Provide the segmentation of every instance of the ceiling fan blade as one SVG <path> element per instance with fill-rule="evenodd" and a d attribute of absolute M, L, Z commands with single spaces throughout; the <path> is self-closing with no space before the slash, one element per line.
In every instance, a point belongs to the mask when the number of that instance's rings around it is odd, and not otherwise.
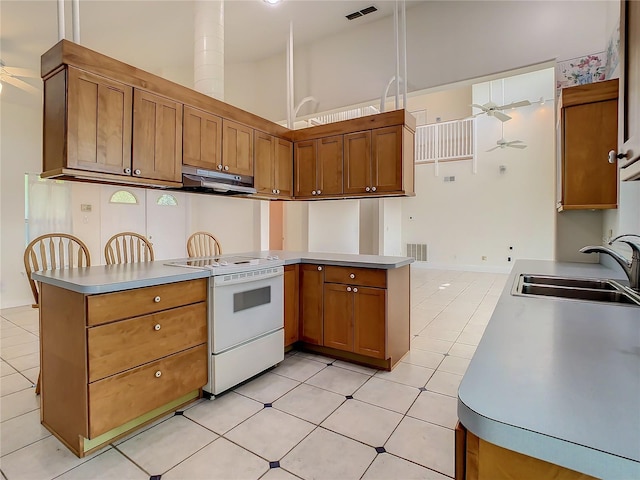
<path fill-rule="evenodd" d="M 485 151 L 487 152 L 491 152 L 499 148 L 501 148 L 501 145 L 497 145 L 499 146 L 496 146 L 488 150 Z"/>
<path fill-rule="evenodd" d="M 504 122 L 505 122 L 513 118 L 499 111 L 495 110 L 496 111 L 491 111 L 493 112 L 493 116 Z"/>
<path fill-rule="evenodd" d="M 23 68 L 3 66 L 3 68 L 8 75 L 29 78 L 40 78 L 39 74 L 33 70 Z"/>
<path fill-rule="evenodd" d="M 519 144 L 515 145 L 507 145 L 507 146 L 512 148 L 523 149 L 527 148 L 527 145 L 522 145 Z"/>
<path fill-rule="evenodd" d="M 477 104 L 473 103 L 475 104 L 471 104 L 470 106 L 481 110 L 484 112 L 486 112 L 489 110 L 485 106 Z"/>
<path fill-rule="evenodd" d="M 514 144 L 524 143 L 523 141 L 519 140 L 512 140 L 514 141 L 505 142 L 506 144 L 510 146 Z"/>
<path fill-rule="evenodd" d="M 496 108 L 499 110 L 505 110 L 513 108 L 517 108 L 531 105 L 531 102 L 527 100 L 517 102 L 513 102 L 509 104 L 498 107 Z"/>
<path fill-rule="evenodd" d="M 17 78 L 13 77 L 9 75 L 2 75 L 0 78 L 1 81 L 15 86 L 15 87 L 36 95 L 40 95 L 40 90 L 25 82 Z"/>

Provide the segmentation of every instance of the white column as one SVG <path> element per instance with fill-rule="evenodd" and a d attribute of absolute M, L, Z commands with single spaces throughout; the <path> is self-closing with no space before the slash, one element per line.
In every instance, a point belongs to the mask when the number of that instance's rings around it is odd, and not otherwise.
<path fill-rule="evenodd" d="M 200 1 L 195 1 L 194 18 L 195 35 L 194 40 L 194 86 L 195 90 L 220 100 L 224 100 L 224 1 Z"/>

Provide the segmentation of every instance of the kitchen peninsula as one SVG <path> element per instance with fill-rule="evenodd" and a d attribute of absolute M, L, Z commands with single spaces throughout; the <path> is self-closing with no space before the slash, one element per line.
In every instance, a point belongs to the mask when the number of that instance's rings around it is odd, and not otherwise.
<path fill-rule="evenodd" d="M 409 300 L 410 264 L 413 258 L 273 251 L 222 256 L 208 267 L 198 266 L 197 259 L 167 260 L 146 263 L 100 266 L 33 273 L 33 277 L 40 285 L 40 297 L 42 424 L 76 454 L 81 457 L 200 397 L 205 386 L 212 385 L 210 360 L 211 356 L 214 279 L 226 279 L 235 286 L 241 278 L 258 276 L 258 269 L 284 272 L 284 329 L 288 344 L 380 368 L 391 369 L 409 349 L 410 304 Z M 229 310 L 236 311 L 259 305 L 265 293 L 264 287 L 260 294 L 245 296 L 239 304 L 231 298 Z M 282 327 L 269 338 L 280 338 L 279 356 L 283 355 Z M 272 287 L 268 294 L 278 299 L 278 288 Z M 262 368 L 247 374 L 251 377 L 268 366 Z M 188 261 L 191 266 L 177 266 Z M 256 342 L 256 350 L 264 347 Z"/>
<path fill-rule="evenodd" d="M 640 317 L 640 307 L 514 294 L 512 288 L 522 274 L 549 275 L 576 278 L 625 278 L 620 268 L 610 269 L 598 264 L 577 264 L 542 261 L 517 261 L 459 389 L 458 396 L 458 416 L 462 425 L 456 432 L 456 478 L 492 479 L 501 478 L 602 478 L 625 479 L 640 478 Z"/>

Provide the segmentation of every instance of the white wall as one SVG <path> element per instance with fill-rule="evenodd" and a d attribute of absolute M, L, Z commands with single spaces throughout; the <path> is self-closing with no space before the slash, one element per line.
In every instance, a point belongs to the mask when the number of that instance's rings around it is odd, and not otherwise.
<path fill-rule="evenodd" d="M 308 251 L 309 245 L 309 202 L 301 201 L 295 201 L 293 202 L 285 202 L 283 210 L 283 232 L 284 236 L 283 249 L 293 251 Z"/>
<path fill-rule="evenodd" d="M 409 9 L 407 13 L 407 47 L 409 92 L 485 76 L 555 59 L 567 59 L 604 50 L 610 33 L 606 20 L 612 1 L 429 1 Z M 392 16 L 364 25 L 354 25 L 353 29 L 314 43 L 294 46 L 295 90 L 295 103 L 312 94 L 319 102 L 318 111 L 379 99 L 384 87 L 395 72 L 395 54 Z M 243 102 L 243 108 L 276 121 L 286 118 L 285 54 L 259 62 L 259 71 L 249 79 L 245 68 L 228 65 L 226 84 L 253 82 L 253 88 L 242 89 L 259 93 L 250 101 Z M 228 102 L 242 101 L 242 96 L 229 91 Z"/>
<path fill-rule="evenodd" d="M 337 200 L 335 201 L 323 201 L 309 202 L 309 251 L 316 252 L 347 253 L 358 254 L 360 245 L 359 228 L 359 200 Z"/>
<path fill-rule="evenodd" d="M 513 118 L 504 124 L 505 140 L 523 140 L 528 148 L 521 150 L 506 148 L 487 152 L 502 135 L 500 120 L 482 115 L 477 117 L 478 174 L 473 174 L 471 161 L 441 163 L 438 177 L 433 164 L 416 166 L 416 197 L 403 199 L 403 243 L 426 243 L 431 266 L 493 270 L 509 268 L 508 257 L 519 258 L 553 259 L 555 238 L 555 192 L 553 179 L 555 171 L 554 138 L 554 109 L 552 104 L 547 103 L 542 106 L 534 105 L 506 112 Z M 553 96 L 554 74 L 551 68 L 540 73 L 508 78 L 505 82 L 505 102 Z M 473 85 L 473 102 L 483 104 L 488 101 L 488 84 Z M 494 82 L 493 99 L 499 104 L 502 100 L 501 84 Z M 444 176 L 455 176 L 455 182 L 444 182 Z M 504 173 L 500 173 L 500 165 L 505 167 Z"/>
<path fill-rule="evenodd" d="M 385 198 L 380 200 L 379 217 L 379 254 L 383 255 L 398 256 L 403 256 L 403 231 L 402 224 L 403 206 L 401 198 Z"/>

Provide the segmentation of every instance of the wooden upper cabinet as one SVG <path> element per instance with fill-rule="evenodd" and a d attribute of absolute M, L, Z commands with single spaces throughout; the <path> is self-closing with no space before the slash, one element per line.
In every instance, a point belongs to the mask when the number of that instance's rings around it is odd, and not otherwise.
<path fill-rule="evenodd" d="M 317 140 L 317 171 L 316 196 L 334 195 L 343 193 L 343 135 L 337 135 L 330 137 L 322 138 Z"/>
<path fill-rule="evenodd" d="M 295 142 L 294 150 L 295 174 L 295 197 L 310 197 L 315 194 L 316 188 L 317 173 L 316 150 L 316 141 L 314 140 Z"/>
<path fill-rule="evenodd" d="M 320 265 L 306 264 L 299 264 L 300 275 L 299 296 L 300 303 L 299 308 L 299 340 L 312 344 L 319 345 L 323 345 L 323 295 L 324 273 L 324 266 Z"/>
<path fill-rule="evenodd" d="M 364 193 L 370 191 L 371 187 L 371 131 L 366 131 L 344 135 L 344 193 Z"/>
<path fill-rule="evenodd" d="M 560 209 L 604 209 L 617 207 L 617 165 L 608 162 L 608 153 L 617 147 L 618 79 L 566 88 L 561 91 L 561 201 Z"/>
<path fill-rule="evenodd" d="M 254 186 L 259 193 L 277 197 L 291 197 L 292 191 L 292 143 L 287 141 L 262 132 L 256 131 L 254 139 L 255 158 L 254 165 Z"/>
<path fill-rule="evenodd" d="M 183 119 L 183 164 L 210 170 L 216 170 L 218 165 L 221 164 L 222 146 L 222 118 L 192 107 L 185 105 Z"/>
<path fill-rule="evenodd" d="M 402 174 L 403 164 L 402 152 L 403 150 L 403 127 L 399 125 L 397 126 L 388 127 L 372 130 L 372 191 L 385 192 L 401 191 L 403 184 Z"/>
<path fill-rule="evenodd" d="M 181 168 L 182 164 L 182 104 L 176 102 L 169 99 L 136 89 L 134 93 L 132 174 L 137 177 L 180 182 L 182 178 Z"/>
<path fill-rule="evenodd" d="M 292 142 L 278 138 L 274 138 L 275 146 L 274 188 L 276 189 L 279 196 L 291 197 L 293 193 L 293 172 L 293 146 Z"/>
<path fill-rule="evenodd" d="M 225 119 L 223 119 L 223 126 L 222 141 L 223 145 L 222 152 L 222 164 L 218 164 L 218 169 L 226 173 L 250 176 L 254 176 L 253 163 L 253 129 L 244 125 Z"/>
<path fill-rule="evenodd" d="M 620 50 L 619 54 L 620 64 L 619 130 L 618 139 L 618 153 L 627 156 L 618 162 L 620 169 L 620 177 L 623 181 L 630 180 L 640 180 L 640 2 L 636 1 L 624 0 L 621 4 Z"/>
<path fill-rule="evenodd" d="M 132 91 L 131 87 L 103 77 L 69 67 L 68 72 L 68 112 L 67 167 L 116 174 L 129 174 L 131 166 L 131 129 Z M 55 98 L 47 94 L 45 85 L 45 115 L 54 102 L 64 102 L 64 97 Z M 62 70 L 58 80 L 62 81 L 64 74 Z M 59 121 L 63 122 L 64 114 Z M 45 158 L 48 151 L 45 147 Z M 45 131 L 45 146 L 47 141 Z"/>

